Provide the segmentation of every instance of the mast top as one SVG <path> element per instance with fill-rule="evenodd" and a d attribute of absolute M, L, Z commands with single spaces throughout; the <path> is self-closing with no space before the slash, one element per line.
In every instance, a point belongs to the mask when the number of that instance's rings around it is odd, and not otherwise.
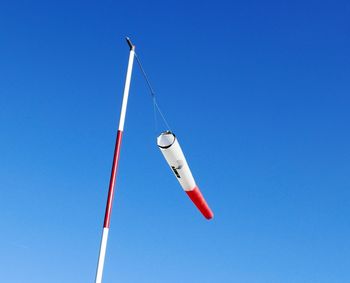
<path fill-rule="evenodd" d="M 126 37 L 126 40 L 128 45 L 130 49 L 131 50 L 135 50 L 135 45 L 133 45 L 129 37 Z"/>

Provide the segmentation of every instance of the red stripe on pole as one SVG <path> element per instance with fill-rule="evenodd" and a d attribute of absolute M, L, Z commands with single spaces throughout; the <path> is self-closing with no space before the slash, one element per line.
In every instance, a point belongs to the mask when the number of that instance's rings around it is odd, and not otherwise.
<path fill-rule="evenodd" d="M 116 178 L 117 171 L 119 158 L 121 142 L 122 138 L 122 131 L 118 130 L 115 146 L 114 155 L 111 173 L 110 179 L 108 196 L 105 213 L 104 224 L 103 228 L 109 228 L 110 224 L 110 220 L 114 195 Z"/>
<path fill-rule="evenodd" d="M 209 220 L 209 219 L 213 218 L 213 213 L 208 205 L 205 200 L 198 187 L 196 186 L 193 190 L 189 191 L 186 191 L 187 195 L 189 196 L 192 201 L 200 211 L 203 215 L 203 216 Z"/>

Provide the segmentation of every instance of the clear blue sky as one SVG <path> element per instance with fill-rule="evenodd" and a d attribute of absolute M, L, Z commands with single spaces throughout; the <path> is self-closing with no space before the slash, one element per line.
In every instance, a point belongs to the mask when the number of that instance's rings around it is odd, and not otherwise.
<path fill-rule="evenodd" d="M 132 81 L 106 260 L 104 282 L 142 283 L 283 282 L 350 283 L 350 112 L 350 5 L 347 1 L 217 1 L 2 1 L 0 5 L 0 224 L 0 274 L 2 283 L 86 283 L 94 280 L 112 157 L 129 49 L 123 40 L 127 34 L 132 38 L 157 93 L 159 102 L 180 142 L 197 181 L 215 214 L 215 220 L 208 222 L 201 216 L 181 189 L 156 146 L 152 104 L 143 79 L 136 65 Z"/>

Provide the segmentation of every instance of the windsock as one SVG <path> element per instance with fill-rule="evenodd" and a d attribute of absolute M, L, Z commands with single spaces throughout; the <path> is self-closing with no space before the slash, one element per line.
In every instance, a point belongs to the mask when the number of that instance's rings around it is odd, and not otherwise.
<path fill-rule="evenodd" d="M 172 132 L 168 131 L 161 133 L 157 140 L 157 144 L 166 160 L 183 189 L 203 215 L 205 218 L 209 219 L 213 218 L 213 213 L 209 207 L 195 182 L 190 169 L 176 137 Z"/>

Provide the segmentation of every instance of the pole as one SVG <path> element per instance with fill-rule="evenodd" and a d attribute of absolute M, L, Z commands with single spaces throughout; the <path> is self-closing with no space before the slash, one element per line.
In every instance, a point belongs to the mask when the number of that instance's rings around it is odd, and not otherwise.
<path fill-rule="evenodd" d="M 132 70 L 135 53 L 135 46 L 131 42 L 129 38 L 126 38 L 128 44 L 130 48 L 129 58 L 127 71 L 124 89 L 123 98 L 118 129 L 115 146 L 113 161 L 110 178 L 108 196 L 106 206 L 103 228 L 102 237 L 100 247 L 97 269 L 95 283 L 101 283 L 102 279 L 105 257 L 109 230 L 113 199 L 114 197 L 116 177 L 118 165 L 121 143 L 125 120 L 128 99 L 129 93 Z"/>

